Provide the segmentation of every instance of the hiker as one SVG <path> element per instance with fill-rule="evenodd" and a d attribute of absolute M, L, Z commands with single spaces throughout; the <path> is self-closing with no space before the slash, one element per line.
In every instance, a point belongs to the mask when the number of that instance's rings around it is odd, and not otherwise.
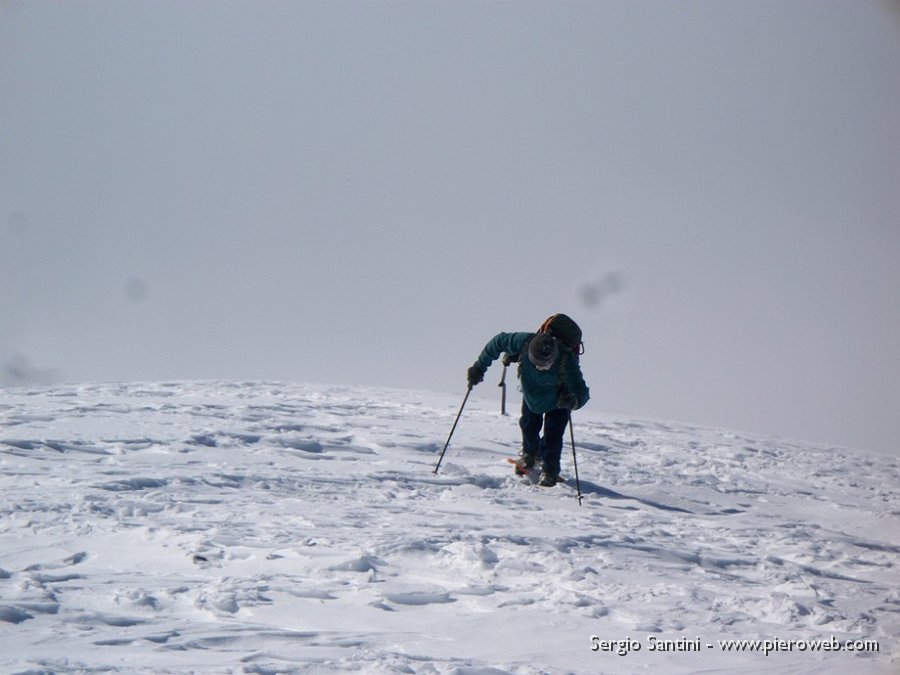
<path fill-rule="evenodd" d="M 470 388 L 481 382 L 489 365 L 505 351 L 504 363 L 519 361 L 519 376 L 523 398 L 520 422 L 523 445 L 516 468 L 519 474 L 527 472 L 541 459 L 540 485 L 550 487 L 559 482 L 560 462 L 564 433 L 572 410 L 577 410 L 586 404 L 589 398 L 589 390 L 584 381 L 579 364 L 579 356 L 583 351 L 581 332 L 576 323 L 564 315 L 558 314 L 548 318 L 537 333 L 521 332 L 509 333 L 501 332 L 489 341 L 467 374 Z"/>

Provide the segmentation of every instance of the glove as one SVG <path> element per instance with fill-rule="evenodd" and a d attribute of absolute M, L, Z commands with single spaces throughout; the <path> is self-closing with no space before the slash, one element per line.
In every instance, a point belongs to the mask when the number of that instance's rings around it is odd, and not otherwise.
<path fill-rule="evenodd" d="M 483 381 L 484 377 L 484 373 L 478 365 L 473 365 L 468 369 L 467 374 L 467 378 L 469 387 L 473 387 Z"/>
<path fill-rule="evenodd" d="M 577 409 L 578 405 L 578 401 L 575 395 L 569 392 L 565 392 L 560 395 L 558 402 L 558 408 L 565 408 L 571 410 Z"/>

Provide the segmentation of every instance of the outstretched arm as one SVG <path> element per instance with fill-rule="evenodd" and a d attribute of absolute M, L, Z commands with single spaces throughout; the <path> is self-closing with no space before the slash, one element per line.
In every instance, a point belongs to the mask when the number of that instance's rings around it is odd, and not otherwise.
<path fill-rule="evenodd" d="M 513 354 L 520 352 L 524 344 L 532 334 L 525 332 L 509 333 L 501 332 L 496 335 L 487 343 L 474 364 L 468 371 L 468 379 L 470 387 L 478 384 L 483 378 L 484 374 L 493 362 L 504 352 Z"/>

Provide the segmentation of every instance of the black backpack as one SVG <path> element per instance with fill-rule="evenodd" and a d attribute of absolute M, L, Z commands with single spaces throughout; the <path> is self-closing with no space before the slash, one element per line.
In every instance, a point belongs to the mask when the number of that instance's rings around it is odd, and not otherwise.
<path fill-rule="evenodd" d="M 540 327 L 539 332 L 550 334 L 557 339 L 574 354 L 579 355 L 584 354 L 584 345 L 582 339 L 582 331 L 575 321 L 565 314 L 557 313 L 546 319 Z"/>

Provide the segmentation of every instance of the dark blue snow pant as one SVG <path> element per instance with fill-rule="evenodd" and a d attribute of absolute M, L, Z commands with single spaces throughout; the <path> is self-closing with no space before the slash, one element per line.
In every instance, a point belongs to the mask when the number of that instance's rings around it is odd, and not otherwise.
<path fill-rule="evenodd" d="M 523 448 L 526 453 L 540 456 L 544 471 L 553 475 L 559 475 L 564 432 L 569 421 L 570 410 L 566 408 L 558 408 L 542 415 L 532 412 L 523 400 L 522 407 L 522 412 L 519 422 L 523 438 Z M 543 438 L 540 434 L 543 427 Z"/>

